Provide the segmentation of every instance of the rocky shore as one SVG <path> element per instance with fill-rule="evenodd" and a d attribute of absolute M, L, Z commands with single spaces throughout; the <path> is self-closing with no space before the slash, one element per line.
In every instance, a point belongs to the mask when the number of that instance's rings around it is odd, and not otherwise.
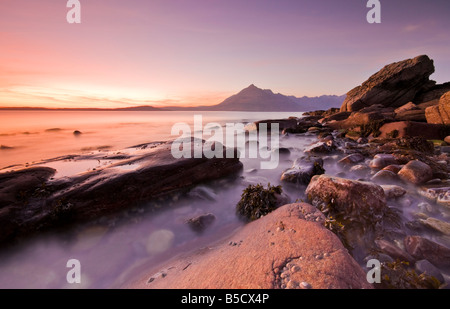
<path fill-rule="evenodd" d="M 309 112 L 301 119 L 262 120 L 257 123 L 279 123 L 283 135 L 316 135 L 318 140 L 304 150 L 305 156 L 299 158 L 280 177 L 282 182 L 296 185 L 305 203 L 286 205 L 248 224 L 232 236 L 217 244 L 175 259 L 147 272 L 128 287 L 151 288 L 428 288 L 447 288 L 449 280 L 450 234 L 450 180 L 448 176 L 450 164 L 450 83 L 438 85 L 428 78 L 434 71 L 433 61 L 426 55 L 388 65 L 350 92 L 340 109 Z M 366 264 L 371 258 L 381 262 L 381 282 L 369 284 L 366 278 L 368 270 Z M 328 172 L 324 165 L 335 167 Z"/>
<path fill-rule="evenodd" d="M 450 83 L 438 85 L 429 79 L 434 70 L 433 61 L 427 56 L 420 56 L 386 66 L 362 84 L 349 92 L 341 108 L 310 112 L 299 118 L 261 120 L 255 123 L 279 124 L 281 137 L 299 136 L 316 140 L 301 151 L 303 155 L 292 159 L 292 166 L 278 175 L 281 186 L 264 189 L 265 184 L 250 186 L 244 191 L 239 205 L 251 214 L 250 222 L 216 243 L 174 257 L 161 264 L 146 268 L 123 286 L 129 288 L 264 288 L 270 289 L 365 288 L 446 288 L 450 277 Z M 171 142 L 161 142 L 135 146 L 127 150 L 57 158 L 52 162 L 105 162 L 105 166 L 71 176 L 59 175 L 57 170 L 51 167 L 52 160 L 35 166 L 0 174 L 0 243 L 8 244 L 45 230 L 100 218 L 152 199 L 241 172 L 243 165 L 236 156 L 232 159 L 175 159 L 170 153 Z M 186 223 L 200 233 L 208 228 L 216 218 L 209 213 L 189 219 Z M 381 283 L 369 283 L 367 279 L 367 262 L 374 259 L 381 262 Z M 281 193 L 284 186 L 295 189 L 297 202 L 289 203 Z M 289 155 L 289 149 L 283 147 L 279 152 Z"/>

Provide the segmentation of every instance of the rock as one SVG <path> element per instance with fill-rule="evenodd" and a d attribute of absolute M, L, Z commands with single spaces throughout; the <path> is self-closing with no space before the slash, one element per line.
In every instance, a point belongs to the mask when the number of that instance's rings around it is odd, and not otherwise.
<path fill-rule="evenodd" d="M 450 235 L 450 223 L 445 222 L 435 218 L 430 217 L 426 219 L 419 219 L 419 222 L 428 227 L 445 235 Z"/>
<path fill-rule="evenodd" d="M 382 169 L 387 166 L 392 164 L 396 164 L 397 162 L 397 160 L 393 155 L 389 154 L 376 154 L 373 159 L 369 164 L 370 167 L 374 169 Z"/>
<path fill-rule="evenodd" d="M 186 222 L 190 227 L 190 228 L 196 232 L 202 232 L 206 229 L 214 222 L 216 218 L 213 214 L 209 213 L 208 214 L 204 214 L 193 218 L 188 219 Z"/>
<path fill-rule="evenodd" d="M 415 263 L 415 269 L 419 275 L 424 273 L 435 278 L 441 282 L 442 283 L 446 282 L 442 274 L 436 266 L 435 266 L 427 260 L 420 260 Z"/>
<path fill-rule="evenodd" d="M 315 175 L 319 175 L 324 173 L 325 171 L 323 168 L 323 160 L 320 158 L 316 158 L 312 157 L 305 160 L 300 159 L 296 159 L 292 167 L 282 173 L 281 177 L 281 181 L 283 181 L 305 185 L 308 185 L 311 179 Z"/>
<path fill-rule="evenodd" d="M 313 177 L 305 193 L 309 201 L 315 206 L 322 210 L 327 210 L 339 215 L 343 214 L 361 221 L 379 222 L 386 209 L 386 198 L 383 189 L 378 185 L 372 183 L 352 180 L 325 175 L 321 175 Z"/>
<path fill-rule="evenodd" d="M 394 164 L 390 164 L 392 165 L 389 165 L 383 168 L 382 170 L 386 170 L 391 172 L 395 174 L 398 174 L 399 170 L 400 171 L 402 167 L 398 165 Z"/>
<path fill-rule="evenodd" d="M 163 230 L 158 230 L 149 235 L 149 236 L 146 243 L 146 248 L 148 253 L 151 254 L 158 254 L 163 252 L 167 250 L 171 247 L 174 240 L 175 236 L 173 232 L 169 230 L 161 229 Z"/>
<path fill-rule="evenodd" d="M 332 121 L 341 121 L 346 119 L 350 116 L 351 112 L 339 112 L 324 118 L 319 121 L 323 124 L 325 124 Z"/>
<path fill-rule="evenodd" d="M 398 176 L 403 180 L 411 183 L 417 185 L 424 183 L 432 179 L 433 175 L 432 169 L 426 164 L 418 160 L 414 160 L 409 162 L 399 171 Z"/>
<path fill-rule="evenodd" d="M 359 137 L 361 138 L 358 138 L 356 142 L 359 144 L 367 144 L 369 142 L 367 138 L 363 137 Z"/>
<path fill-rule="evenodd" d="M 426 122 L 426 118 L 425 111 L 420 109 L 416 109 L 418 110 L 413 110 L 405 111 L 395 115 L 394 119 L 397 121 L 409 121 L 422 122 Z"/>
<path fill-rule="evenodd" d="M 448 144 L 450 144 L 450 136 L 446 136 L 448 137 L 445 137 L 444 141 Z"/>
<path fill-rule="evenodd" d="M 396 115 L 401 113 L 413 110 L 421 110 L 413 102 L 409 102 L 404 105 L 394 110 L 394 112 Z"/>
<path fill-rule="evenodd" d="M 370 169 L 367 165 L 363 164 L 357 164 L 359 165 L 355 165 L 350 168 L 350 172 L 354 173 L 359 176 L 361 177 L 365 177 L 366 175 L 370 173 Z"/>
<path fill-rule="evenodd" d="M 437 188 L 422 188 L 422 189 L 418 191 L 418 193 L 431 201 L 435 202 L 444 206 L 450 206 L 450 200 L 449 202 L 450 192 L 450 187 L 439 187 Z"/>
<path fill-rule="evenodd" d="M 217 179 L 237 173 L 242 170 L 242 164 L 237 156 L 233 158 L 226 158 L 226 148 L 222 148 L 224 158 L 175 158 L 172 154 L 172 142 L 147 144 L 149 146 L 126 156 L 117 156 L 111 153 L 111 160 L 106 153 L 93 153 L 88 155 L 70 156 L 82 165 L 85 161 L 112 160 L 111 164 L 105 167 L 75 175 L 52 180 L 48 179 L 55 173 L 54 169 L 39 167 L 4 174 L 0 174 L 0 205 L 6 205 L 7 209 L 1 208 L 0 221 L 0 230 L 5 226 L 16 225 L 12 233 L 0 232 L 0 242 L 9 240 L 13 237 L 20 237 L 48 229 L 91 220 L 136 206 L 138 203 L 147 202 L 182 189 L 186 189 L 198 184 Z M 64 161 L 65 157 L 58 160 Z M 192 149 L 195 143 L 191 143 Z M 130 166 L 136 166 L 133 170 Z M 19 195 L 14 193 L 24 193 Z"/>
<path fill-rule="evenodd" d="M 409 254 L 408 253 L 392 243 L 386 240 L 376 240 L 375 242 L 378 247 L 385 253 L 391 257 L 395 260 L 397 259 L 411 263 L 414 263 L 415 259 Z"/>
<path fill-rule="evenodd" d="M 349 155 L 338 161 L 338 164 L 343 166 L 352 165 L 362 162 L 365 159 L 364 156 L 358 153 L 353 154 Z"/>
<path fill-rule="evenodd" d="M 78 136 L 82 134 L 83 133 L 77 130 L 76 129 L 73 133 L 73 135 Z"/>
<path fill-rule="evenodd" d="M 385 193 L 387 199 L 396 199 L 405 195 L 406 194 L 406 190 L 403 188 L 397 185 L 381 185 Z"/>
<path fill-rule="evenodd" d="M 450 267 L 450 248 L 443 246 L 428 239 L 418 236 L 407 236 L 404 240 L 405 250 L 416 259 L 419 260 L 425 259 L 429 261 L 434 265 L 438 267 Z"/>
<path fill-rule="evenodd" d="M 428 123 L 433 124 L 439 124 L 450 125 L 450 91 L 449 91 L 442 95 L 442 96 L 439 100 L 439 104 L 435 106 L 428 107 L 425 111 L 426 119 Z"/>
<path fill-rule="evenodd" d="M 414 137 L 422 137 L 429 140 L 438 139 L 443 139 L 446 131 L 444 126 L 439 124 L 435 124 L 425 123 L 413 121 L 401 121 L 397 122 L 393 122 L 384 124 L 379 130 L 380 132 L 380 138 L 389 138 Z"/>
<path fill-rule="evenodd" d="M 429 77 L 434 71 L 433 61 L 427 56 L 423 55 L 415 58 L 393 63 L 388 65 L 372 76 L 360 86 L 355 88 L 349 92 L 341 107 L 341 112 L 362 110 L 365 107 L 381 103 L 385 106 L 394 107 L 399 107 L 413 100 L 424 84 L 427 84 Z"/>
<path fill-rule="evenodd" d="M 371 177 L 371 179 L 372 181 L 380 184 L 394 184 L 399 182 L 399 177 L 394 173 L 390 171 L 386 170 L 381 170 Z"/>
<path fill-rule="evenodd" d="M 310 288 L 318 289 L 329 288 L 373 288 L 367 282 L 365 273 L 343 246 L 337 237 L 323 226 L 325 218 L 317 209 L 310 205 L 302 203 L 285 205 L 266 216 L 244 226 L 231 236 L 214 245 L 175 258 L 158 266 L 148 269 L 142 277 L 128 283 L 124 287 L 158 289 L 247 289 Z M 152 276 L 162 270 L 166 272 L 165 278 Z M 229 246 L 229 242 L 238 242 L 240 246 Z M 299 266 L 294 273 L 291 269 L 294 265 Z M 324 257 L 319 260 L 314 257 L 319 254 Z"/>
<path fill-rule="evenodd" d="M 318 142 L 311 145 L 304 150 L 305 153 L 318 154 L 323 154 L 332 152 L 336 147 L 333 141 L 330 141 L 326 142 Z"/>
<path fill-rule="evenodd" d="M 416 96 L 413 101 L 420 107 L 426 103 L 436 101 L 435 105 L 437 105 L 439 100 L 446 92 L 450 91 L 450 82 L 446 82 L 448 83 L 441 84 L 437 84 L 433 85 L 427 89 L 428 88 L 425 88 L 419 92 Z"/>

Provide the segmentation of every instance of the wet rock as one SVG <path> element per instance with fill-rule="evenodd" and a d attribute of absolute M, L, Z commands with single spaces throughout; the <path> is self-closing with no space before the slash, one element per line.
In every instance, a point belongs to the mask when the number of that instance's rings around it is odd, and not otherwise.
<path fill-rule="evenodd" d="M 433 175 L 432 169 L 426 164 L 418 160 L 414 160 L 409 162 L 399 171 L 398 176 L 403 180 L 410 183 L 417 185 L 424 183 L 432 179 Z"/>
<path fill-rule="evenodd" d="M 221 147 L 225 158 L 175 158 L 172 154 L 172 142 L 154 143 L 134 154 L 118 159 L 112 164 L 107 167 L 87 172 L 53 180 L 48 179 L 55 173 L 55 169 L 37 167 L 0 175 L 0 206 L 6 205 L 8 209 L 1 209 L 0 218 L 0 242 L 52 228 L 66 226 L 72 224 L 91 220 L 136 206 L 139 202 L 148 202 L 182 189 L 189 188 L 200 183 L 214 180 L 237 173 L 242 169 L 242 164 L 237 157 L 226 159 L 226 147 Z M 97 153 L 77 157 L 77 162 L 81 163 L 85 160 L 103 160 L 104 154 Z M 1 230 L 12 224 L 14 228 L 10 232 Z M 196 143 L 191 142 L 191 154 Z M 136 169 L 127 168 L 136 164 Z M 120 169 L 125 165 L 127 169 Z"/>
<path fill-rule="evenodd" d="M 415 269 L 419 275 L 424 273 L 435 278 L 441 282 L 442 283 L 446 282 L 442 274 L 439 269 L 427 260 L 420 260 L 415 263 Z"/>
<path fill-rule="evenodd" d="M 448 144 L 450 144 L 450 136 L 446 136 L 448 137 L 445 137 L 444 141 Z"/>
<path fill-rule="evenodd" d="M 380 170 L 382 171 L 378 171 L 375 175 L 374 174 L 371 178 L 372 181 L 381 184 L 394 184 L 399 182 L 399 177 L 394 173 L 388 170 Z"/>
<path fill-rule="evenodd" d="M 415 259 L 408 253 L 400 248 L 394 244 L 386 240 L 376 240 L 375 242 L 378 247 L 385 253 L 394 259 L 394 260 L 398 259 L 402 261 L 406 261 L 410 263 L 414 263 Z"/>
<path fill-rule="evenodd" d="M 189 190 L 188 196 L 193 198 L 197 198 L 205 200 L 214 201 L 217 199 L 217 194 L 210 188 L 203 186 L 197 186 L 190 191 Z"/>
<path fill-rule="evenodd" d="M 407 236 L 404 240 L 405 250 L 411 255 L 418 260 L 425 259 L 429 261 L 434 265 L 438 267 L 450 267 L 450 249 L 444 246 L 425 238 L 418 236 Z"/>
<path fill-rule="evenodd" d="M 367 165 L 363 164 L 359 164 L 355 165 L 350 168 L 350 172 L 354 173 L 359 176 L 362 177 L 364 177 L 370 173 L 371 169 Z"/>
<path fill-rule="evenodd" d="M 196 232 L 202 232 L 210 226 L 214 222 L 216 218 L 213 214 L 209 213 L 205 214 L 191 218 L 186 221 L 190 228 Z"/>
<path fill-rule="evenodd" d="M 406 194 L 406 190 L 403 188 L 397 185 L 381 185 L 385 193 L 387 199 L 396 199 L 401 197 L 405 195 Z"/>
<path fill-rule="evenodd" d="M 338 164 L 344 166 L 353 165 L 361 162 L 365 160 L 364 156 L 358 153 L 353 154 L 349 155 L 338 161 Z"/>
<path fill-rule="evenodd" d="M 398 173 L 401 169 L 402 167 L 400 165 L 392 164 L 390 165 L 389 165 L 383 168 L 382 170 L 386 170 L 391 172 L 395 174 L 399 174 Z"/>
<path fill-rule="evenodd" d="M 296 118 L 292 118 L 290 119 L 277 119 L 263 120 L 257 121 L 253 123 L 253 127 L 249 129 L 253 129 L 258 130 L 260 129 L 260 124 L 266 124 L 267 128 L 267 130 L 271 130 L 272 125 L 274 124 L 278 124 L 280 132 L 286 129 L 296 128 L 297 126 L 297 120 Z M 295 133 L 293 132 L 288 132 L 291 133 Z M 303 132 L 298 132 L 301 133 L 305 133 Z"/>
<path fill-rule="evenodd" d="M 73 133 L 74 136 L 79 136 L 83 133 L 81 132 L 77 130 L 76 129 Z"/>
<path fill-rule="evenodd" d="M 324 216 L 313 206 L 304 203 L 285 205 L 260 219 L 245 225 L 230 237 L 223 240 L 214 246 L 201 249 L 171 260 L 147 271 L 137 281 L 130 283 L 130 287 L 138 288 L 217 289 L 234 289 L 238 288 L 253 289 L 270 289 L 287 287 L 300 288 L 303 282 L 308 282 L 304 286 L 320 289 L 325 288 L 371 288 L 366 279 L 366 274 L 349 254 L 337 237 L 323 226 Z M 159 272 L 163 269 L 168 271 L 165 279 L 157 278 L 149 282 L 148 278 Z M 229 246 L 230 241 L 234 242 L 238 239 L 242 241 L 239 246 Z M 294 273 L 290 270 L 295 264 L 301 268 Z M 313 257 L 320 253 L 325 258 L 318 260 Z M 282 225 L 283 231 L 275 232 Z M 325 257 L 325 253 L 331 253 L 330 257 Z M 315 218 L 322 218 L 317 223 Z"/>
<path fill-rule="evenodd" d="M 163 252 L 167 250 L 172 246 L 175 236 L 173 232 L 169 230 L 163 229 L 162 230 L 158 230 L 149 235 L 149 236 L 146 243 L 146 248 L 148 253 L 151 254 L 158 254 Z"/>
<path fill-rule="evenodd" d="M 311 181 L 305 192 L 308 199 L 312 204 L 322 210 L 326 210 L 339 215 L 340 214 L 355 218 L 355 220 L 371 222 L 373 223 L 380 220 L 386 208 L 386 198 L 383 189 L 378 185 L 372 183 L 353 180 L 324 175 L 314 176 Z"/>
<path fill-rule="evenodd" d="M 316 158 L 312 157 L 307 159 L 296 159 L 292 167 L 284 172 L 281 176 L 281 181 L 284 181 L 294 183 L 298 183 L 304 185 L 308 185 L 311 179 L 315 175 L 319 175 L 324 173 L 325 171 L 323 168 L 323 160 L 320 158 Z"/>
<path fill-rule="evenodd" d="M 423 225 L 441 233 L 445 235 L 450 235 L 450 223 L 445 222 L 438 219 L 429 217 L 430 218 L 424 219 L 419 219 L 419 222 L 423 224 Z"/>
<path fill-rule="evenodd" d="M 393 155 L 389 154 L 376 154 L 373 159 L 369 164 L 370 167 L 374 169 L 382 169 L 387 166 L 390 165 L 396 164 L 397 162 L 397 160 Z"/>
<path fill-rule="evenodd" d="M 448 207 L 450 206 L 450 200 L 449 202 L 450 194 L 450 187 L 427 188 L 426 187 L 418 191 L 420 195 L 424 196 L 425 198 L 429 199 L 429 200 Z"/>
<path fill-rule="evenodd" d="M 333 141 L 329 141 L 325 142 L 318 142 L 311 145 L 304 150 L 305 153 L 318 154 L 324 154 L 332 152 L 336 147 Z"/>

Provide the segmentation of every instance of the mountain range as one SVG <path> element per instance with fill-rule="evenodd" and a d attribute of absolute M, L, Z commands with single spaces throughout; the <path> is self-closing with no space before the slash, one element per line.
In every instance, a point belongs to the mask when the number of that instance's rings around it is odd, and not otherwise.
<path fill-rule="evenodd" d="M 256 87 L 253 83 L 251 85 L 226 99 L 222 102 L 216 105 L 208 106 L 182 107 L 178 106 L 159 108 L 151 106 L 141 106 L 125 108 L 110 109 L 88 108 L 60 108 L 56 110 L 60 110 L 103 111 L 242 111 L 265 112 L 302 112 L 316 110 L 325 110 L 334 107 L 339 108 L 342 104 L 346 96 L 326 95 L 315 97 L 302 97 L 288 96 L 278 93 L 274 93 L 269 89 L 263 89 Z M 54 110 L 56 109 L 42 108 L 18 107 L 19 108 L 4 107 L 0 110 Z"/>

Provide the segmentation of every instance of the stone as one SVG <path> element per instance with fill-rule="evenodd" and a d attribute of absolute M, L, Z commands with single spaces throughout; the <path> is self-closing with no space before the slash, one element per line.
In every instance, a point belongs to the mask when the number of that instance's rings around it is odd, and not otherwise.
<path fill-rule="evenodd" d="M 359 164 L 355 165 L 350 168 L 350 172 L 351 172 L 361 177 L 365 177 L 366 175 L 370 173 L 370 169 L 367 165 L 363 164 Z"/>
<path fill-rule="evenodd" d="M 163 252 L 167 250 L 171 247 L 175 237 L 175 235 L 172 231 L 164 229 L 160 230 L 158 230 L 150 234 L 147 240 L 146 245 L 147 252 L 150 254 L 158 254 Z"/>
<path fill-rule="evenodd" d="M 379 130 L 380 132 L 379 138 L 390 138 L 413 137 L 422 137 L 429 140 L 438 139 L 443 139 L 445 136 L 445 126 L 440 124 L 435 124 L 425 123 L 413 121 L 401 121 L 397 122 L 393 122 L 384 124 Z"/>
<path fill-rule="evenodd" d="M 394 110 L 395 115 L 396 114 L 399 114 L 405 112 L 413 110 L 419 110 L 421 109 L 417 107 L 417 105 L 412 102 L 409 102 L 404 105 Z"/>
<path fill-rule="evenodd" d="M 252 126 L 247 128 L 249 128 L 249 130 L 259 130 L 260 126 L 260 124 L 266 124 L 267 126 L 267 130 L 271 130 L 272 123 L 273 124 L 278 124 L 280 132 L 286 129 L 291 128 L 296 128 L 297 124 L 297 120 L 296 118 L 292 118 L 290 119 L 278 119 L 262 120 L 254 122 Z"/>
<path fill-rule="evenodd" d="M 381 185 L 385 193 L 387 199 L 396 199 L 401 197 L 405 195 L 406 194 L 406 190 L 403 188 L 397 185 Z"/>
<path fill-rule="evenodd" d="M 450 125 L 450 91 L 449 91 L 442 95 L 442 96 L 439 100 L 439 104 L 435 106 L 431 106 L 426 109 L 425 112 L 426 119 L 428 123 L 433 124 L 439 124 Z"/>
<path fill-rule="evenodd" d="M 390 165 L 389 165 L 383 168 L 382 170 L 386 170 L 396 174 L 400 171 L 402 167 L 400 165 L 392 164 Z"/>
<path fill-rule="evenodd" d="M 236 232 L 212 246 L 178 256 L 159 265 L 150 266 L 144 273 L 124 284 L 123 288 L 174 289 L 267 289 L 286 288 L 288 283 L 282 276 L 286 278 L 289 273 L 289 281 L 301 283 L 294 288 L 311 287 L 317 289 L 340 289 L 344 288 L 369 289 L 373 286 L 367 282 L 365 273 L 361 267 L 350 255 L 336 235 L 323 226 L 325 219 L 322 213 L 312 206 L 304 203 L 285 205 L 265 216 L 242 227 Z M 165 269 L 167 274 L 164 278 L 157 278 L 149 282 L 148 278 L 155 278 L 154 274 L 161 272 Z M 296 272 L 289 272 L 288 263 L 297 265 L 301 268 Z M 239 246 L 231 246 L 227 244 L 237 240 L 241 241 Z M 325 258 L 318 260 L 313 258 L 319 253 Z M 275 232 L 279 226 L 283 226 L 283 231 Z M 325 253 L 330 253 L 329 257 L 325 257 Z M 301 284 L 308 281 L 308 285 Z"/>
<path fill-rule="evenodd" d="M 362 162 L 365 159 L 363 155 L 358 153 L 353 154 L 349 155 L 338 161 L 338 164 L 343 166 L 352 165 Z"/>
<path fill-rule="evenodd" d="M 448 136 L 444 138 L 444 141 L 448 144 L 450 144 L 450 136 Z"/>
<path fill-rule="evenodd" d="M 347 179 L 325 175 L 321 175 L 313 177 L 305 192 L 308 199 L 312 204 L 320 209 L 330 211 L 336 214 L 342 214 L 353 217 L 358 220 L 371 220 L 371 223 L 380 221 L 386 209 L 386 199 L 384 191 L 380 186 L 372 183 Z"/>
<path fill-rule="evenodd" d="M 311 179 L 315 175 L 319 175 L 324 173 L 325 171 L 323 168 L 323 159 L 319 158 L 312 157 L 307 159 L 296 159 L 292 167 L 283 172 L 281 176 L 281 181 L 296 183 L 304 185 L 308 185 Z"/>
<path fill-rule="evenodd" d="M 434 218 L 430 217 L 426 219 L 419 219 L 419 222 L 424 225 L 428 227 L 445 235 L 450 235 L 450 223 Z"/>
<path fill-rule="evenodd" d="M 371 177 L 371 181 L 381 184 L 394 184 L 399 182 L 399 177 L 394 173 L 390 171 L 386 170 L 381 170 Z"/>
<path fill-rule="evenodd" d="M 418 274 L 425 274 L 433 277 L 440 281 L 442 283 L 446 282 L 442 274 L 439 269 L 427 260 L 420 260 L 415 263 L 415 270 L 416 270 Z"/>
<path fill-rule="evenodd" d="M 415 259 L 408 253 L 394 244 L 386 240 L 375 240 L 376 245 L 385 253 L 391 257 L 395 260 L 400 259 L 398 260 L 405 261 L 410 263 L 414 263 Z"/>
<path fill-rule="evenodd" d="M 407 182 L 417 185 L 427 182 L 433 178 L 433 173 L 431 167 L 426 164 L 418 160 L 409 161 L 399 172 L 398 175 L 401 179 Z"/>
<path fill-rule="evenodd" d="M 78 136 L 79 136 L 83 133 L 77 130 L 76 129 L 73 133 L 73 135 Z"/>
<path fill-rule="evenodd" d="M 370 167 L 374 169 L 382 169 L 387 166 L 392 164 L 396 164 L 397 163 L 397 159 L 391 154 L 376 154 L 373 158 L 373 159 L 369 164 Z"/>
<path fill-rule="evenodd" d="M 385 106 L 394 107 L 399 107 L 413 100 L 421 89 L 423 85 L 429 81 L 429 76 L 435 71 L 433 62 L 428 56 L 423 55 L 414 58 L 390 64 L 386 66 L 372 76 L 360 86 L 357 87 L 348 92 L 340 110 L 341 112 L 362 110 L 365 107 L 381 103 Z"/>
<path fill-rule="evenodd" d="M 213 214 L 209 213 L 205 214 L 191 218 L 186 221 L 190 228 L 196 232 L 202 232 L 210 226 L 214 222 L 216 218 Z"/>
<path fill-rule="evenodd" d="M 442 245 L 420 236 L 407 236 L 404 241 L 405 250 L 413 257 L 418 260 L 426 259 L 434 265 L 438 267 L 450 267 L 450 249 Z"/>
<path fill-rule="evenodd" d="M 324 154 L 332 152 L 336 147 L 333 141 L 329 141 L 325 142 L 318 142 L 311 145 L 304 150 L 305 153 L 318 154 Z"/>

